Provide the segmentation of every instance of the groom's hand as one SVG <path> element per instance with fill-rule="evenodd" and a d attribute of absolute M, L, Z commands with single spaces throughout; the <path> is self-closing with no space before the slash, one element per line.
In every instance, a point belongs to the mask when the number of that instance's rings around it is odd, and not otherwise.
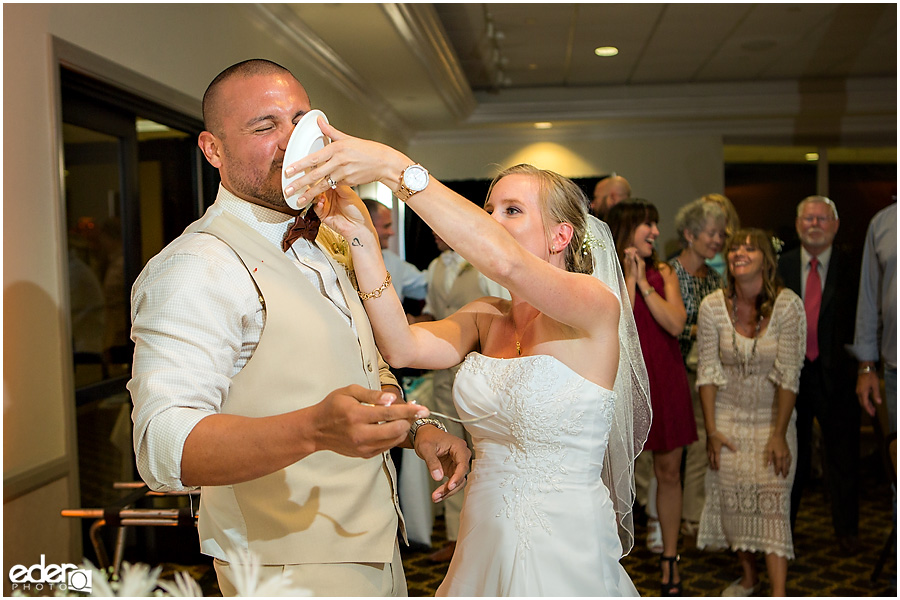
<path fill-rule="evenodd" d="M 471 457 L 471 453 L 465 441 L 457 437 L 442 431 L 436 427 L 425 425 L 418 429 L 415 437 L 414 448 L 419 457 L 424 460 L 433 479 L 437 481 L 447 478 L 432 494 L 432 500 L 436 503 L 462 490 L 465 485 Z"/>

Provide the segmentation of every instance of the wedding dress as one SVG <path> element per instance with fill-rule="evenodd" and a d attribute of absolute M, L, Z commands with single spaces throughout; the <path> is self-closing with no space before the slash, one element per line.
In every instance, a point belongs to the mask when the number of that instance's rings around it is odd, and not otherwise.
<path fill-rule="evenodd" d="M 436 594 L 448 596 L 635 596 L 639 594 L 618 560 L 633 547 L 634 460 L 644 447 L 651 421 L 648 379 L 625 282 L 608 225 L 590 216 L 582 251 L 591 255 L 594 277 L 605 283 L 620 301 L 618 367 L 613 391 L 606 389 L 582 377 L 552 355 L 536 355 L 505 359 L 470 353 L 459 368 L 452 393 L 460 418 L 494 416 L 465 425 L 473 440 L 474 458 L 468 482 L 457 544 L 447 575 Z"/>
<path fill-rule="evenodd" d="M 473 467 L 468 479 L 457 547 L 446 577 L 436 594 L 447 596 L 635 596 L 639 594 L 618 560 L 624 554 L 610 491 L 601 479 L 617 395 L 581 377 L 553 356 L 539 355 L 500 360 L 471 352 L 461 366 L 454 385 L 454 399 L 460 418 L 473 418 L 497 411 L 495 416 L 466 425 L 475 447 Z"/>

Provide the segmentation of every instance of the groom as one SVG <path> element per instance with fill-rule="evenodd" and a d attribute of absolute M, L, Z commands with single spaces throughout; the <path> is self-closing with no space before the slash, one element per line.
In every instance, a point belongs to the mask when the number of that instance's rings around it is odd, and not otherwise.
<path fill-rule="evenodd" d="M 403 531 L 394 468 L 387 451 L 397 444 L 412 444 L 433 474 L 450 477 L 433 495 L 438 500 L 461 490 L 470 456 L 464 441 L 447 434 L 423 407 L 401 403 L 402 393 L 377 351 L 367 316 L 345 270 L 328 253 L 325 228 L 316 235 L 318 218 L 302 222 L 310 237 L 287 240 L 298 212 L 287 207 L 281 192 L 281 169 L 285 147 L 297 120 L 311 108 L 306 91 L 288 70 L 267 60 L 248 60 L 224 70 L 210 85 L 202 101 L 206 130 L 199 136 L 200 149 L 222 177 L 217 199 L 205 215 L 149 262 L 133 286 L 134 375 L 128 386 L 134 401 L 134 440 L 139 472 L 155 491 L 202 487 L 199 526 L 202 552 L 212 556 L 223 595 L 235 595 L 237 578 L 229 560 L 243 560 L 247 550 L 263 564 L 262 578 L 285 577 L 288 586 L 317 595 L 358 596 L 407 595 L 397 540 L 398 527 Z"/>

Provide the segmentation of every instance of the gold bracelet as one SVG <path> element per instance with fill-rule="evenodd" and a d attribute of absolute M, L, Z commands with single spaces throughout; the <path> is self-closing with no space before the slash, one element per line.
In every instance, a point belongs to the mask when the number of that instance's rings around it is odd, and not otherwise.
<path fill-rule="evenodd" d="M 382 294 L 388 287 L 391 283 L 391 275 L 389 271 L 386 271 L 386 277 L 382 284 L 376 289 L 371 292 L 367 293 L 363 293 L 358 291 L 358 297 L 363 301 L 374 298 L 379 298 Z"/>
<path fill-rule="evenodd" d="M 645 291 L 641 291 L 642 296 L 645 298 L 649 297 L 651 294 L 655 292 L 655 288 L 651 287 L 649 288 Z"/>

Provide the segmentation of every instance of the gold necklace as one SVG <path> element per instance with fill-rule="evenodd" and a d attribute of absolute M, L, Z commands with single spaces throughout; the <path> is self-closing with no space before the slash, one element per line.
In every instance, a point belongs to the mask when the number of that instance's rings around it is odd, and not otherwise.
<path fill-rule="evenodd" d="M 515 320 L 513 319 L 514 330 L 516 351 L 518 356 L 522 356 L 522 352 L 518 331 L 515 324 Z M 523 329 L 523 335 L 528 328 L 540 314 L 539 312 L 528 321 Z"/>

